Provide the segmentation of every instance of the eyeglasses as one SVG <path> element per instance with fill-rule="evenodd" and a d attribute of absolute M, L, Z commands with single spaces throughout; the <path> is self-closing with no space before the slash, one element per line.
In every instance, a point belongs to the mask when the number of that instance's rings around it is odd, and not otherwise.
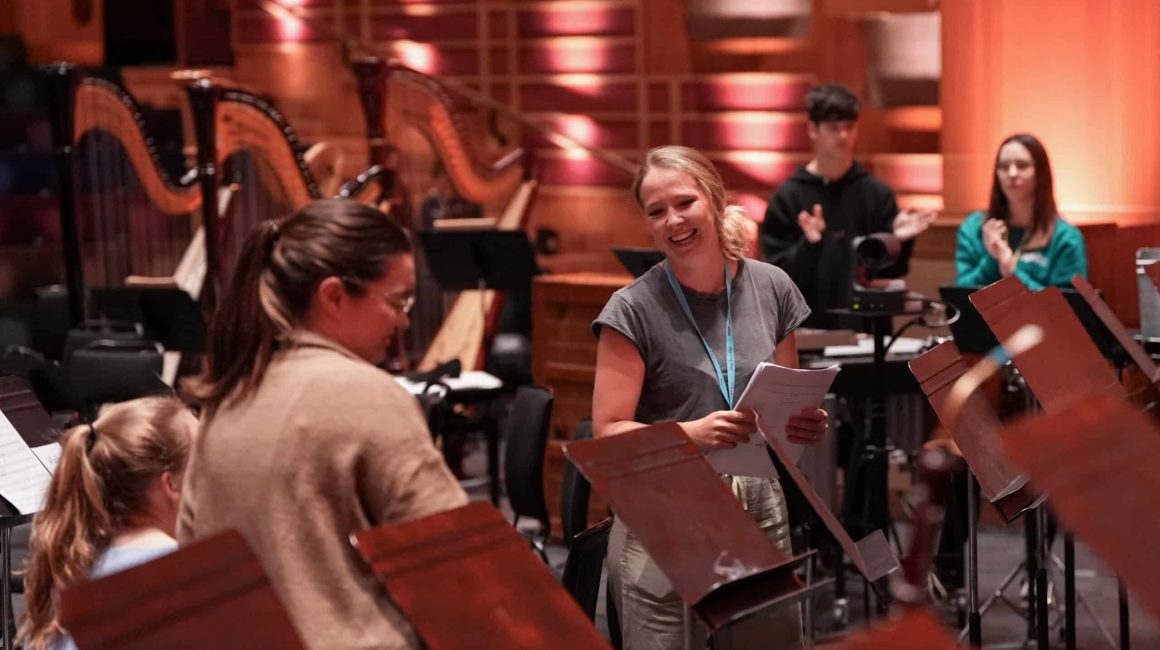
<path fill-rule="evenodd" d="M 409 315 L 415 305 L 416 299 L 416 295 L 410 294 L 403 298 L 386 294 L 381 294 L 383 301 L 404 315 Z"/>

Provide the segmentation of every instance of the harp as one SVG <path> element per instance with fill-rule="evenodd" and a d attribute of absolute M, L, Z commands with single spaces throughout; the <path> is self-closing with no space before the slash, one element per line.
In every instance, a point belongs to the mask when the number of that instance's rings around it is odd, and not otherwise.
<path fill-rule="evenodd" d="M 75 67 L 65 64 L 50 72 L 55 76 L 53 126 L 61 184 L 62 236 L 65 243 L 65 262 L 74 319 L 82 318 L 84 287 L 116 288 L 137 284 L 171 283 L 198 297 L 205 271 L 198 229 L 202 197 L 193 181 L 195 175 L 185 168 L 177 152 L 167 170 L 146 123 L 144 109 L 116 82 L 95 77 L 82 77 Z M 180 128 L 173 132 L 179 141 Z"/>
<path fill-rule="evenodd" d="M 412 231 L 449 226 L 517 230 L 525 228 L 534 202 L 537 185 L 532 158 L 524 149 L 508 145 L 518 137 L 519 124 L 502 122 L 493 101 L 397 63 L 372 56 L 353 60 L 353 70 L 358 78 L 372 161 L 387 172 L 379 177 L 379 195 L 392 198 L 391 213 Z M 464 369 L 482 368 L 485 351 L 503 302 L 495 291 L 462 291 L 453 297 L 445 297 L 435 284 L 421 251 L 417 251 L 418 298 L 409 334 L 412 349 L 426 350 L 417 368 L 424 371 L 451 359 L 460 359 Z"/>
<path fill-rule="evenodd" d="M 202 184 L 202 200 L 206 203 L 205 218 L 208 231 L 216 234 L 208 241 L 207 256 L 215 281 L 220 282 L 231 275 L 242 242 L 251 229 L 262 221 L 283 217 L 324 196 L 342 196 L 372 203 L 378 195 L 371 191 L 380 171 L 372 169 L 339 188 L 336 171 L 341 165 L 341 156 L 335 148 L 321 142 L 307 148 L 282 114 L 266 99 L 244 90 L 223 85 L 198 71 L 186 71 L 175 76 L 178 81 L 186 83 L 198 153 L 198 174 Z"/>

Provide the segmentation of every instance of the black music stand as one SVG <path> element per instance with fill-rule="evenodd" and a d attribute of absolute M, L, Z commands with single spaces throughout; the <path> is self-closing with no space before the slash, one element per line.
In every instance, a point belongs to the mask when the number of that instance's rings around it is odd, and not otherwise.
<path fill-rule="evenodd" d="M 24 380 L 14 376 L 0 376 L 0 410 L 9 421 L 29 448 L 39 447 L 57 442 L 57 433 L 49 416 L 36 398 L 28 384 Z M 1 636 L 3 650 L 13 650 L 12 631 L 8 623 L 13 617 L 11 598 L 12 545 L 11 540 L 13 527 L 31 522 L 34 513 L 21 513 L 18 508 L 6 499 L 0 497 L 0 565 L 4 574 L 0 577 L 0 624 L 4 626 Z"/>
<path fill-rule="evenodd" d="M 954 306 L 959 315 L 958 319 L 949 326 L 958 352 L 982 356 L 999 346 L 999 343 L 976 308 L 969 300 L 969 295 L 982 287 L 940 286 L 939 291 L 942 302 Z"/>
<path fill-rule="evenodd" d="M 528 291 L 532 276 L 540 274 L 532 244 L 522 230 L 482 230 L 478 231 L 423 231 L 418 234 L 431 271 L 442 291 L 454 291 L 476 289 L 490 289 L 504 291 Z"/>
<path fill-rule="evenodd" d="M 144 326 L 146 338 L 161 343 L 167 351 L 197 354 L 205 351 L 206 325 L 200 308 L 187 291 L 175 287 L 122 287 L 118 288 L 92 288 L 90 294 L 93 314 L 107 319 L 139 322 Z"/>
<path fill-rule="evenodd" d="M 634 278 L 638 278 L 654 266 L 662 262 L 665 258 L 664 253 L 658 250 L 634 247 L 613 247 L 611 250 L 621 264 Z"/>

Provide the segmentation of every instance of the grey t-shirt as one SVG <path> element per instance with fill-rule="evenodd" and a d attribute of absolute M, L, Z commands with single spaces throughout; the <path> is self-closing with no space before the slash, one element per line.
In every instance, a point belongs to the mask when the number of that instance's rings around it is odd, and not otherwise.
<path fill-rule="evenodd" d="M 602 327 L 609 327 L 622 334 L 636 345 L 646 366 L 644 381 L 634 420 L 646 424 L 670 420 L 689 421 L 729 407 L 722 394 L 711 362 L 701 341 L 681 307 L 666 276 L 663 264 L 657 264 L 633 283 L 615 292 L 593 324 L 593 332 L 599 338 Z M 776 345 L 809 316 L 810 310 L 800 291 L 781 268 L 759 261 L 742 259 L 732 282 L 732 300 L 736 377 L 734 399 L 739 398 L 758 364 L 772 359 Z M 727 304 L 725 291 L 715 294 L 704 294 L 682 287 L 698 327 L 713 349 L 724 375 L 726 371 L 725 338 Z"/>

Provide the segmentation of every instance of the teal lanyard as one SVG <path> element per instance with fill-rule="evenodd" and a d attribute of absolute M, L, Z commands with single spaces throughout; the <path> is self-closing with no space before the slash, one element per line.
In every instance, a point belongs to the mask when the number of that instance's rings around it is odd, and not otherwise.
<path fill-rule="evenodd" d="M 682 289 L 676 279 L 667 260 L 663 264 L 670 284 L 688 320 L 700 338 L 714 369 L 720 390 L 728 406 L 732 410 L 736 376 L 734 339 L 732 321 L 731 296 L 731 280 L 729 271 L 728 260 L 725 261 L 725 287 L 727 303 L 726 336 L 726 355 L 727 377 L 722 373 L 721 367 L 710 345 L 701 332 L 695 320 L 690 307 Z"/>

